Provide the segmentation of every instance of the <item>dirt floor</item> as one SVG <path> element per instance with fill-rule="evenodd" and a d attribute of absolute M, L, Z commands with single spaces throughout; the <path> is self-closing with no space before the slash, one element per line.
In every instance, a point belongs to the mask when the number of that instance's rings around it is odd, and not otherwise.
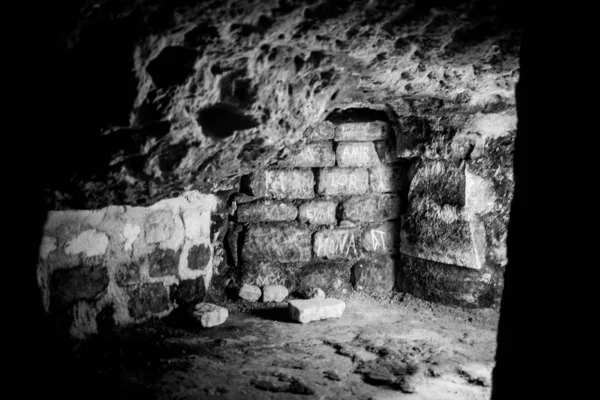
<path fill-rule="evenodd" d="M 358 293 L 352 293 L 344 297 L 347 306 L 342 318 L 301 324 L 287 320 L 287 305 L 234 303 L 224 304 L 231 312 L 228 320 L 218 327 L 203 329 L 181 318 L 173 317 L 119 330 L 79 345 L 73 353 L 75 369 L 80 376 L 93 377 L 97 391 L 103 391 L 108 398 L 189 399 L 436 399 L 488 399 L 490 395 L 490 376 L 494 361 L 498 312 L 494 310 L 466 310 L 436 305 L 402 294 L 374 297 Z"/>

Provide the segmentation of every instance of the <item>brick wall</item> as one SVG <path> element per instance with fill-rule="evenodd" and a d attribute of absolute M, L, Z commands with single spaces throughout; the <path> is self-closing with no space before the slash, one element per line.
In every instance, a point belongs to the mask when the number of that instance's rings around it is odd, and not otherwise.
<path fill-rule="evenodd" d="M 238 198 L 236 214 L 238 223 L 244 225 L 237 242 L 242 282 L 260 285 L 275 283 L 285 284 L 293 290 L 319 284 L 331 292 L 347 290 L 351 281 L 358 288 L 391 290 L 394 282 L 400 225 L 399 219 L 408 184 L 406 163 L 390 162 L 390 157 L 381 157 L 389 147 L 388 140 L 393 134 L 385 121 L 349 122 L 335 124 L 326 121 L 307 132 L 307 142 L 275 167 L 254 172 L 244 180 L 243 190 L 249 197 Z"/>

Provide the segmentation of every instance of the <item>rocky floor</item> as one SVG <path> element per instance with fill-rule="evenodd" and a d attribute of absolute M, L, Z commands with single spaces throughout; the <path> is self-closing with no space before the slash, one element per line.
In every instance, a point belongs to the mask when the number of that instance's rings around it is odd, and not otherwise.
<path fill-rule="evenodd" d="M 431 304 L 407 295 L 382 296 L 378 298 L 352 292 L 344 298 L 348 305 L 341 319 L 298 324 L 288 319 L 285 305 L 234 303 L 224 304 L 231 312 L 225 324 L 209 329 L 203 329 L 184 319 L 175 316 L 114 332 L 77 346 L 72 359 L 78 382 L 105 398 L 198 399 L 488 399 L 490 395 L 490 377 L 495 355 L 497 312 L 493 310 L 466 310 Z"/>

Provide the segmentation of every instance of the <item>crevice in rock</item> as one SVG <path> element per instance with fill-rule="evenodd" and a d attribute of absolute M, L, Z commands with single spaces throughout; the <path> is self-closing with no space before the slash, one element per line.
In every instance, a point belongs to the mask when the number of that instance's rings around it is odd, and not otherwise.
<path fill-rule="evenodd" d="M 238 107 L 225 103 L 218 103 L 207 107 L 199 111 L 197 120 L 202 128 L 205 135 L 218 140 L 226 138 L 234 134 L 236 131 L 250 129 L 259 125 L 251 116 L 243 114 Z"/>
<path fill-rule="evenodd" d="M 201 55 L 197 50 L 189 47 L 179 46 L 172 46 L 164 48 L 157 57 L 150 61 L 146 69 L 152 80 L 157 88 L 166 88 L 183 84 L 195 73 L 194 64 Z"/>

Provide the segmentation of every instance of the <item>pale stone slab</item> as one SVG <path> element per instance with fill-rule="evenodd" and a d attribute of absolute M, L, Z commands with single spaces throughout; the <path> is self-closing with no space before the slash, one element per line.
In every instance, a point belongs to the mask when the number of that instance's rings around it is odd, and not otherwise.
<path fill-rule="evenodd" d="M 325 299 L 321 298 L 314 298 L 307 300 L 291 300 L 288 307 L 290 317 L 295 321 L 305 323 L 317 320 L 336 318 L 340 318 L 344 311 L 346 306 L 345 302 L 332 298 Z"/>
<path fill-rule="evenodd" d="M 281 285 L 268 285 L 263 287 L 263 302 L 280 302 L 284 300 L 288 296 L 289 292 L 285 286 Z"/>
<path fill-rule="evenodd" d="M 262 293 L 260 288 L 256 286 L 247 284 L 244 284 L 241 288 L 238 294 L 240 298 L 251 302 L 255 302 L 261 297 Z"/>
<path fill-rule="evenodd" d="M 193 314 L 201 323 L 202 327 L 207 328 L 216 326 L 221 324 L 225 322 L 228 317 L 228 310 L 222 307 L 217 306 L 213 304 L 207 303 L 198 303 L 194 308 Z"/>

